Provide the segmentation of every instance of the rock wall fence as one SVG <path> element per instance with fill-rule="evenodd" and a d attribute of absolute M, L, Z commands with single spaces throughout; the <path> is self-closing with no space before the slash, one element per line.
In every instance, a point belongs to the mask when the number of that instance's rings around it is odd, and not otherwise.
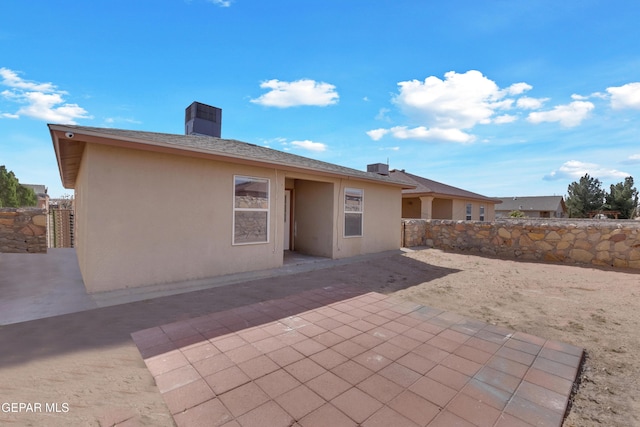
<path fill-rule="evenodd" d="M 0 208 L 0 252 L 11 253 L 47 253 L 47 215 L 45 209 L 27 208 Z"/>
<path fill-rule="evenodd" d="M 634 221 L 559 219 L 502 219 L 491 222 L 411 219 L 402 219 L 403 247 L 424 246 L 446 250 L 484 254 L 501 258 L 531 260 L 559 263 L 580 264 L 640 269 L 640 221 Z"/>

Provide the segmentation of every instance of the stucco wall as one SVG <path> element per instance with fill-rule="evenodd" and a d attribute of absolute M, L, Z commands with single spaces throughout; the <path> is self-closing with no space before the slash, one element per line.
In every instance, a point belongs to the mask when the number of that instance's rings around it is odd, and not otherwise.
<path fill-rule="evenodd" d="M 77 188 L 78 258 L 85 285 L 90 292 L 95 292 L 223 275 L 236 272 L 271 268 L 282 264 L 282 242 L 276 236 L 276 220 L 283 217 L 283 207 L 275 197 L 277 189 L 284 191 L 284 176 L 277 177 L 275 170 L 238 165 L 232 166 L 223 162 L 91 144 L 87 145 Z M 270 179 L 272 199 L 268 243 L 232 245 L 233 178 L 236 174 Z"/>
<path fill-rule="evenodd" d="M 47 221 L 46 210 L 34 208 L 0 208 L 0 252 L 11 253 L 47 253 L 47 241 L 46 239 L 47 231 L 46 225 Z"/>
<path fill-rule="evenodd" d="M 402 218 L 421 218 L 421 202 L 419 198 L 415 197 L 410 198 L 406 197 L 402 199 Z"/>
<path fill-rule="evenodd" d="M 446 250 L 464 251 L 479 253 L 507 258 L 618 267 L 640 269 L 640 222 L 634 221 L 520 220 L 499 220 L 492 222 L 429 220 L 403 220 L 404 245 L 408 247 L 424 245 Z"/>
<path fill-rule="evenodd" d="M 76 183 L 77 215 L 77 247 L 78 259 L 85 284 L 90 293 L 216 276 L 233 273 L 277 267 L 283 263 L 284 190 L 293 184 L 294 219 L 295 225 L 294 248 L 308 254 L 337 258 L 399 248 L 401 236 L 397 224 L 401 216 L 401 188 L 268 168 L 87 143 Z M 267 243 L 233 245 L 233 224 L 234 174 L 270 180 L 269 238 Z M 364 236 L 357 238 L 343 238 L 342 193 L 346 186 L 365 189 Z"/>
<path fill-rule="evenodd" d="M 475 201 L 471 201 L 460 199 L 453 199 L 433 198 L 431 202 L 430 217 L 425 216 L 425 219 L 435 219 L 466 220 L 466 207 L 467 203 L 472 203 L 472 220 L 480 220 L 480 206 L 485 206 L 485 221 L 491 221 L 495 219 L 495 205 L 491 203 L 482 203 Z M 405 197 L 402 201 L 402 218 L 421 218 L 424 214 L 425 208 L 421 203 L 428 203 L 429 197 L 423 197 L 424 202 L 418 197 Z M 430 211 L 427 207 L 426 212 Z"/>
<path fill-rule="evenodd" d="M 401 233 L 397 226 L 402 210 L 402 197 L 400 188 L 394 187 L 374 185 L 369 183 L 348 181 L 342 180 L 338 188 L 342 188 L 338 195 L 340 201 L 338 204 L 339 208 L 336 234 L 337 234 L 335 253 L 334 258 L 343 258 L 362 254 L 379 252 L 388 250 L 399 249 L 401 245 Z M 363 211 L 363 232 L 361 237 L 344 237 L 344 213 L 343 209 L 344 191 L 346 187 L 364 190 L 363 197 L 364 204 Z"/>
<path fill-rule="evenodd" d="M 296 179 L 294 190 L 294 250 L 311 255 L 326 257 L 333 257 L 333 246 L 334 184 L 329 182 L 319 182 L 307 180 Z"/>
<path fill-rule="evenodd" d="M 453 204 L 453 200 L 449 199 L 434 198 L 432 204 L 432 219 L 453 219 L 453 213 L 452 208 Z"/>

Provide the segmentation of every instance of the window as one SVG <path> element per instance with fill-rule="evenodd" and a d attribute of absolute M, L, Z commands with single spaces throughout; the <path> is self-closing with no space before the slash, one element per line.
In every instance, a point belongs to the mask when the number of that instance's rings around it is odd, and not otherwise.
<path fill-rule="evenodd" d="M 484 205 L 480 205 L 480 215 L 479 220 L 481 221 L 485 221 L 485 207 Z"/>
<path fill-rule="evenodd" d="M 363 190 L 361 189 L 345 188 L 344 212 L 345 216 L 344 223 L 344 237 L 355 237 L 362 236 L 363 222 Z"/>
<path fill-rule="evenodd" d="M 472 218 L 472 205 L 471 203 L 467 203 L 466 206 L 466 220 L 471 220 Z"/>
<path fill-rule="evenodd" d="M 269 191 L 270 183 L 268 179 L 247 177 L 243 176 L 234 176 L 234 191 L 233 244 L 241 244 L 264 243 L 268 243 L 269 207 Z"/>

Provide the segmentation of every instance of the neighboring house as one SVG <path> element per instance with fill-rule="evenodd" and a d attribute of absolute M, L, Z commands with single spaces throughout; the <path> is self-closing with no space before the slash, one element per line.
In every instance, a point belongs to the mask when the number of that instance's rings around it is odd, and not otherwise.
<path fill-rule="evenodd" d="M 387 174 L 391 178 L 415 186 L 415 188 L 402 190 L 402 218 L 409 218 L 464 220 L 491 221 L 495 220 L 495 205 L 501 202 L 497 199 L 485 196 L 408 173 L 403 170 L 396 169 L 389 171 L 387 166 L 383 164 L 368 165 L 368 171 L 377 171 L 382 174 Z"/>
<path fill-rule="evenodd" d="M 522 211 L 526 217 L 547 218 L 562 218 L 567 217 L 567 209 L 564 200 L 562 196 L 534 196 L 532 197 L 520 197 L 500 198 L 503 203 L 496 208 L 496 217 L 508 217 L 511 212 L 516 211 Z"/>
<path fill-rule="evenodd" d="M 37 203 L 36 207 L 39 209 L 43 209 L 47 210 L 49 203 L 49 196 L 45 185 L 33 184 L 20 184 L 26 187 L 32 189 L 35 193 L 37 197 Z"/>
<path fill-rule="evenodd" d="M 315 256 L 340 258 L 400 248 L 401 244 L 400 226 L 402 189 L 412 186 L 392 178 L 348 168 L 234 140 L 219 138 L 221 110 L 195 102 L 187 110 L 185 129 L 189 135 L 181 135 L 64 125 L 49 125 L 63 186 L 75 190 L 75 244 L 80 269 L 88 292 L 95 292 L 181 281 L 283 266 L 283 252 L 288 249 Z"/>

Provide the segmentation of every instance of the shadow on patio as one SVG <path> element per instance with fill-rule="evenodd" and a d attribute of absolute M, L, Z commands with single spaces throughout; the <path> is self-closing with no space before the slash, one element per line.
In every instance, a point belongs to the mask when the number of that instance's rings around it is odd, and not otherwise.
<path fill-rule="evenodd" d="M 139 330 L 265 301 L 284 298 L 305 291 L 327 287 L 347 285 L 364 293 L 372 291 L 385 293 L 413 286 L 457 272 L 457 270 L 435 267 L 397 254 L 353 263 L 330 262 L 311 271 L 283 275 L 129 303 L 94 309 L 52 317 L 0 326 L 0 344 L 11 351 L 3 351 L 0 355 L 0 366 L 5 367 L 12 364 L 19 364 L 42 357 L 61 355 L 66 353 L 115 345 L 130 341 L 130 334 Z M 40 277 L 40 286 L 50 288 L 60 280 L 50 274 L 37 275 L 33 271 L 38 265 L 31 265 L 29 286 L 34 287 L 33 278 Z M 420 278 L 411 281 L 407 277 Z M 301 312 L 307 308 L 300 307 Z"/>

